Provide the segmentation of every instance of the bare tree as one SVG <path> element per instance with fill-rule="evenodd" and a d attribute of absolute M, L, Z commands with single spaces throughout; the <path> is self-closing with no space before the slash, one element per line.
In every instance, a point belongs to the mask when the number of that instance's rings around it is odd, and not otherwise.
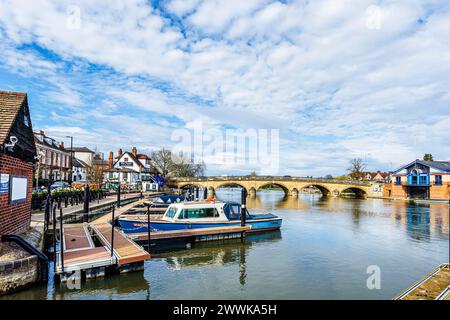
<path fill-rule="evenodd" d="M 349 172 L 349 176 L 353 179 L 360 179 L 366 167 L 366 165 L 363 160 L 364 159 L 359 158 L 355 158 L 350 161 L 350 167 L 346 170 Z"/>
<path fill-rule="evenodd" d="M 179 177 L 195 177 L 204 175 L 206 167 L 204 163 L 195 163 L 192 159 L 188 158 L 183 155 L 178 156 L 174 156 L 172 157 L 174 164 L 174 176 Z"/>
<path fill-rule="evenodd" d="M 163 178 L 165 178 L 171 174 L 175 170 L 175 166 L 172 157 L 172 152 L 169 150 L 162 148 L 164 149 L 154 151 L 151 153 L 152 165 L 159 173 Z"/>

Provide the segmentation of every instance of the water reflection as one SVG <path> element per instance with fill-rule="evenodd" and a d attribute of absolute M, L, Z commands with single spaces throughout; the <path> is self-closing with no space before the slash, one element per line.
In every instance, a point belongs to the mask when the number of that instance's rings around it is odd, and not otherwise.
<path fill-rule="evenodd" d="M 262 191 L 246 200 L 250 212 L 271 212 L 283 218 L 283 225 L 280 231 L 249 235 L 242 240 L 236 239 L 192 244 L 191 249 L 173 250 L 151 254 L 153 259 L 145 263 L 145 272 L 122 275 L 83 283 L 81 291 L 70 291 L 53 284 L 52 279 L 48 284 L 6 297 L 6 299 L 150 299 L 361 299 L 389 299 L 448 258 L 449 242 L 449 206 L 445 204 L 427 203 L 421 204 L 375 199 L 351 199 L 329 198 L 314 194 L 302 194 L 298 197 L 285 197 L 284 192 Z M 366 285 L 367 275 L 367 265 L 378 264 L 383 271 L 382 290 L 368 290 Z M 218 199 L 240 201 L 239 189 L 222 189 L 217 192 Z"/>

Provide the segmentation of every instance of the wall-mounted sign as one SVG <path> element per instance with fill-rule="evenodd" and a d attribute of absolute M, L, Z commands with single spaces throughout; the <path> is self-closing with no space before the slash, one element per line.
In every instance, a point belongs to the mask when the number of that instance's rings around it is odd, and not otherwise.
<path fill-rule="evenodd" d="M 0 174 L 0 194 L 3 193 L 8 193 L 9 191 L 9 174 Z"/>
<path fill-rule="evenodd" d="M 13 176 L 11 177 L 10 196 L 10 203 L 12 204 L 26 202 L 27 196 L 27 178 L 25 177 L 21 177 Z"/>
<path fill-rule="evenodd" d="M 133 162 L 129 161 L 130 162 L 119 162 L 119 166 L 133 166 Z"/>

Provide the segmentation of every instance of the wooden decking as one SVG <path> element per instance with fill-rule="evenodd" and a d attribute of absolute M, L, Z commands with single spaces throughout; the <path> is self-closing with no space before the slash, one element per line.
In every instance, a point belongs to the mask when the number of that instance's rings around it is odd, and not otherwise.
<path fill-rule="evenodd" d="M 448 263 L 441 265 L 428 274 L 423 278 L 401 293 L 401 294 L 394 298 L 396 300 L 434 300 L 438 299 L 440 300 L 444 299 L 446 300 L 450 299 L 449 289 L 450 283 L 450 268 Z"/>
<path fill-rule="evenodd" d="M 73 226 L 63 227 L 63 261 L 61 261 L 61 251 L 59 251 L 57 257 L 58 257 L 56 265 L 56 273 L 65 273 L 77 270 L 82 270 L 112 265 L 114 262 L 114 257 L 112 257 L 105 247 L 95 247 L 94 242 L 88 230 L 88 225 L 83 225 L 81 226 Z"/>
<path fill-rule="evenodd" d="M 130 263 L 138 262 L 150 259 L 150 254 L 143 249 L 121 232 L 114 228 L 114 250 L 114 255 L 117 259 L 118 266 Z M 106 224 L 96 224 L 91 226 L 94 232 L 95 232 L 99 239 L 105 247 L 111 250 L 112 234 L 113 230 L 110 224 L 104 223 Z"/>
<path fill-rule="evenodd" d="M 67 273 L 76 270 L 83 270 L 114 265 L 120 266 L 144 261 L 150 259 L 150 255 L 141 247 L 123 233 L 112 227 L 111 223 L 112 217 L 112 212 L 88 224 L 80 225 L 75 226 L 71 225 L 63 227 L 63 259 L 61 259 L 61 250 L 57 251 L 56 274 Z M 135 203 L 124 206 L 115 210 L 116 217 L 136 205 Z M 102 246 L 96 247 L 90 231 L 98 238 Z M 114 249 L 111 251 L 111 235 L 114 231 Z"/>

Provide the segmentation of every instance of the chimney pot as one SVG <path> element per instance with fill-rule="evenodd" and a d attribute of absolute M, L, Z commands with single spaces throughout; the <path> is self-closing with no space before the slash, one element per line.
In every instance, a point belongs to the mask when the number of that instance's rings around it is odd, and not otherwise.
<path fill-rule="evenodd" d="M 118 157 L 121 157 L 123 153 L 123 152 L 121 148 L 119 148 L 118 153 Z"/>
<path fill-rule="evenodd" d="M 40 129 L 39 134 L 43 136 L 45 135 L 45 132 L 42 130 L 41 131 Z"/>
<path fill-rule="evenodd" d="M 135 158 L 137 155 L 137 149 L 138 148 L 134 147 L 132 149 L 132 154 Z"/>

